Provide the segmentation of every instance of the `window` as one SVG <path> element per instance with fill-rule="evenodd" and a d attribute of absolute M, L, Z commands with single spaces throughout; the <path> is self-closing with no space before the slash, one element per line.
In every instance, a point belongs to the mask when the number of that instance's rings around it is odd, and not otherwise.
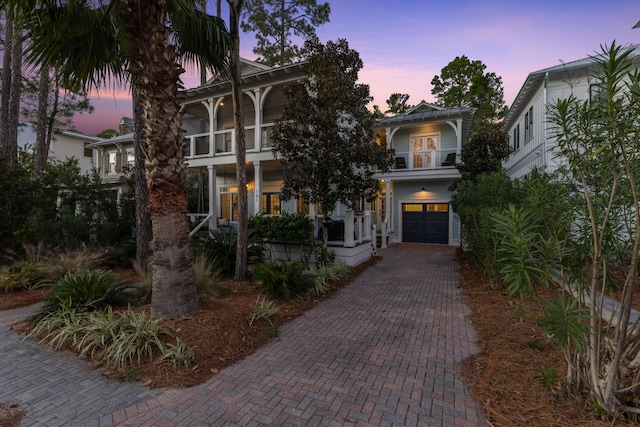
<path fill-rule="evenodd" d="M 525 128 L 524 133 L 525 143 L 529 141 L 533 136 L 533 110 L 531 106 L 529 110 L 525 115 L 524 126 Z"/>
<path fill-rule="evenodd" d="M 304 199 L 302 195 L 298 195 L 297 202 L 297 213 L 301 214 L 308 215 L 310 211 L 309 202 L 308 200 Z"/>
<path fill-rule="evenodd" d="M 262 193 L 262 212 L 265 214 L 279 215 L 281 213 L 280 206 L 280 193 Z"/>
<path fill-rule="evenodd" d="M 589 87 L 589 100 L 591 103 L 601 101 L 604 95 L 603 87 L 601 85 L 597 84 L 590 84 Z"/>
<path fill-rule="evenodd" d="M 233 221 L 237 221 L 238 205 L 238 200 L 237 187 L 222 187 L 220 190 L 221 194 L 220 195 L 221 218 L 227 219 Z"/>
<path fill-rule="evenodd" d="M 439 149 L 439 134 L 416 136 L 411 138 L 411 147 L 413 155 L 413 168 L 431 168 L 436 166 L 435 162 L 438 157 L 436 154 Z"/>
<path fill-rule="evenodd" d="M 403 212 L 422 212 L 423 210 L 423 204 L 403 204 L 402 207 Z"/>
<path fill-rule="evenodd" d="M 520 126 L 519 124 L 514 128 L 513 133 L 512 141 L 514 152 L 520 149 Z"/>
<path fill-rule="evenodd" d="M 111 153 L 108 153 L 108 173 L 112 174 L 116 173 L 117 159 L 117 153 L 113 152 L 109 152 Z"/>
<path fill-rule="evenodd" d="M 93 151 L 91 148 L 87 148 L 86 145 L 83 150 L 83 156 L 85 157 L 92 158 L 93 156 Z"/>
<path fill-rule="evenodd" d="M 127 152 L 127 165 L 131 167 L 134 167 L 135 165 L 135 156 L 133 152 Z"/>

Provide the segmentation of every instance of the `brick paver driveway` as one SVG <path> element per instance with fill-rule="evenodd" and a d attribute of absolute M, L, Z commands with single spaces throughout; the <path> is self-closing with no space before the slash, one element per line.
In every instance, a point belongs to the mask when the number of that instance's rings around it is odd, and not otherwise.
<path fill-rule="evenodd" d="M 100 399 L 114 399 L 113 393 L 128 392 L 133 401 L 124 410 L 119 400 L 117 407 L 88 412 L 68 401 L 61 402 L 57 410 L 69 414 L 88 414 L 66 420 L 72 425 L 227 426 L 475 426 L 484 425 L 480 410 L 458 373 L 459 362 L 477 350 L 473 328 L 465 316 L 469 313 L 459 288 L 453 247 L 400 244 L 381 251 L 382 260 L 359 276 L 357 280 L 311 310 L 280 328 L 278 338 L 232 366 L 224 369 L 204 384 L 189 389 L 160 392 L 152 391 L 148 397 L 138 388 L 121 390 L 105 388 L 106 394 L 88 386 L 87 392 Z M 33 417 L 28 413 L 23 425 L 63 425 L 48 422 L 45 416 Z M 66 374 L 57 372 L 57 381 L 65 382 Z M 86 378 L 83 383 L 87 385 L 102 379 Z M 53 400 L 56 396 L 39 396 L 43 401 Z M 22 363 L 18 357 L 13 362 L 19 370 Z M 15 394 L 13 401 L 24 401 Z M 52 375 L 44 370 L 43 376 Z"/>

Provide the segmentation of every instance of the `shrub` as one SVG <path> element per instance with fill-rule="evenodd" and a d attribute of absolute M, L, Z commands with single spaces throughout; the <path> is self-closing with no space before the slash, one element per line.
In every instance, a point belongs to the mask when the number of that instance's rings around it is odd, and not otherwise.
<path fill-rule="evenodd" d="M 302 263 L 297 261 L 287 262 L 280 260 L 270 260 L 268 262 L 252 266 L 249 271 L 251 277 L 256 285 L 262 290 L 272 296 L 287 301 L 293 297 L 305 297 L 315 288 L 319 281 L 318 276 L 312 271 L 307 269 Z"/>
<path fill-rule="evenodd" d="M 228 230 L 224 228 L 219 229 L 208 233 L 205 237 L 201 237 L 197 239 L 195 244 L 197 252 L 201 252 L 207 255 L 214 267 L 218 269 L 227 276 L 232 276 L 235 270 L 235 266 L 237 246 L 237 232 L 232 227 Z M 262 258 L 264 252 L 264 246 L 262 240 L 253 230 L 249 230 L 247 234 L 247 255 L 248 265 L 257 262 Z"/>
<path fill-rule="evenodd" d="M 261 319 L 266 319 L 272 327 L 274 326 L 270 319 L 273 315 L 277 313 L 279 309 L 275 305 L 272 301 L 266 301 L 266 296 L 259 295 L 254 305 L 252 305 L 252 311 L 249 317 L 248 322 L 249 326 L 253 326 L 255 322 Z"/>
<path fill-rule="evenodd" d="M 123 291 L 131 287 L 131 285 L 121 282 L 119 283 L 116 276 L 103 270 L 88 270 L 78 274 L 68 274 L 52 287 L 52 292 L 47 298 L 47 302 L 43 307 L 40 314 L 45 314 L 56 311 L 62 307 L 75 308 L 89 310 L 94 310 L 112 304 L 124 301 L 123 295 Z"/>
<path fill-rule="evenodd" d="M 305 214 L 289 213 L 284 212 L 279 215 L 273 216 L 268 216 L 261 214 L 255 215 L 249 218 L 249 227 L 256 232 L 259 237 L 277 242 L 288 243 L 299 243 L 308 242 L 312 236 L 313 228 L 313 223 Z"/>
<path fill-rule="evenodd" d="M 206 294 L 212 296 L 219 295 L 220 292 L 217 286 L 218 282 L 218 272 L 214 270 L 209 258 L 203 252 L 196 255 L 194 262 L 194 268 L 196 279 L 196 286 L 199 294 Z"/>
<path fill-rule="evenodd" d="M 318 278 L 316 286 L 312 289 L 312 293 L 319 295 L 326 293 L 327 285 L 331 282 L 339 279 L 345 276 L 349 273 L 349 267 L 341 262 L 332 265 L 320 266 L 313 270 Z"/>
<path fill-rule="evenodd" d="M 114 367 L 122 368 L 132 365 L 140 366 L 145 360 L 152 360 L 156 354 L 161 354 L 160 361 L 172 363 L 174 367 L 178 365 L 189 366 L 193 361 L 193 352 L 169 329 L 159 325 L 158 321 L 146 313 L 135 313 L 130 307 L 122 313 L 116 313 L 109 307 L 105 313 L 97 312 L 89 312 L 84 308 L 71 307 L 63 304 L 58 311 L 50 313 L 40 319 L 29 335 L 40 338 L 56 351 L 69 345 L 82 355 Z"/>

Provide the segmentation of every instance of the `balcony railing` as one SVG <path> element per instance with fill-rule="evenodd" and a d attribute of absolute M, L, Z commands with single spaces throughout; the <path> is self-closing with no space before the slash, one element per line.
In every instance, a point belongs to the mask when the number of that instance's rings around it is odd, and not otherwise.
<path fill-rule="evenodd" d="M 368 211 L 357 215 L 352 211 L 347 211 L 344 216 L 338 216 L 332 217 L 333 221 L 332 225 L 328 230 L 328 243 L 333 246 L 354 247 L 365 242 L 372 241 L 374 237 L 371 218 L 371 212 Z"/>
<path fill-rule="evenodd" d="M 419 170 L 430 169 L 453 168 L 456 164 L 456 149 L 451 149 L 429 150 L 417 152 L 397 152 L 394 167 L 395 170 Z"/>
<path fill-rule="evenodd" d="M 213 146 L 212 146 L 209 132 L 204 133 L 189 135 L 185 137 L 185 157 L 189 158 L 210 157 L 222 155 L 230 155 L 235 154 L 236 138 L 235 133 L 235 129 L 227 129 L 213 132 Z M 269 123 L 260 126 L 261 129 L 259 137 L 260 141 L 256 144 L 255 126 L 245 126 L 245 142 L 247 151 L 260 151 L 271 150 L 272 144 L 272 134 L 274 123 Z"/>

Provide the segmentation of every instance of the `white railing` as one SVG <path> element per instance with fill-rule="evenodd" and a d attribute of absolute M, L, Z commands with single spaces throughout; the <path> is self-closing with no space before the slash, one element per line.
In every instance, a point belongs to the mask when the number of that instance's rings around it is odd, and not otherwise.
<path fill-rule="evenodd" d="M 185 157 L 190 158 L 209 157 L 221 155 L 230 155 L 235 154 L 236 139 L 235 134 L 235 129 L 227 129 L 213 132 L 213 147 L 211 143 L 211 136 L 209 132 L 190 135 L 185 136 Z M 247 151 L 264 151 L 271 150 L 272 146 L 272 140 L 271 136 L 275 123 L 262 124 L 258 142 L 256 141 L 255 126 L 245 126 L 245 143 Z"/>
<path fill-rule="evenodd" d="M 417 152 L 396 152 L 396 161 L 394 167 L 395 170 L 400 170 L 405 169 L 409 170 L 422 169 L 430 169 L 451 168 L 455 167 L 456 161 L 456 148 L 451 149 L 429 150 Z"/>
<path fill-rule="evenodd" d="M 192 237 L 206 224 L 208 224 L 213 215 L 209 213 L 188 213 L 187 216 L 191 224 L 200 221 L 194 229 L 190 233 L 190 237 Z"/>
<path fill-rule="evenodd" d="M 346 211 L 344 216 L 338 216 L 332 217 L 334 221 L 333 227 L 337 227 L 341 225 L 343 229 L 341 234 L 339 231 L 329 231 L 329 242 L 333 245 L 340 244 L 345 247 L 354 247 L 365 242 L 372 241 L 375 235 L 372 231 L 373 227 L 372 228 L 371 212 L 368 211 L 357 215 L 352 211 Z"/>

